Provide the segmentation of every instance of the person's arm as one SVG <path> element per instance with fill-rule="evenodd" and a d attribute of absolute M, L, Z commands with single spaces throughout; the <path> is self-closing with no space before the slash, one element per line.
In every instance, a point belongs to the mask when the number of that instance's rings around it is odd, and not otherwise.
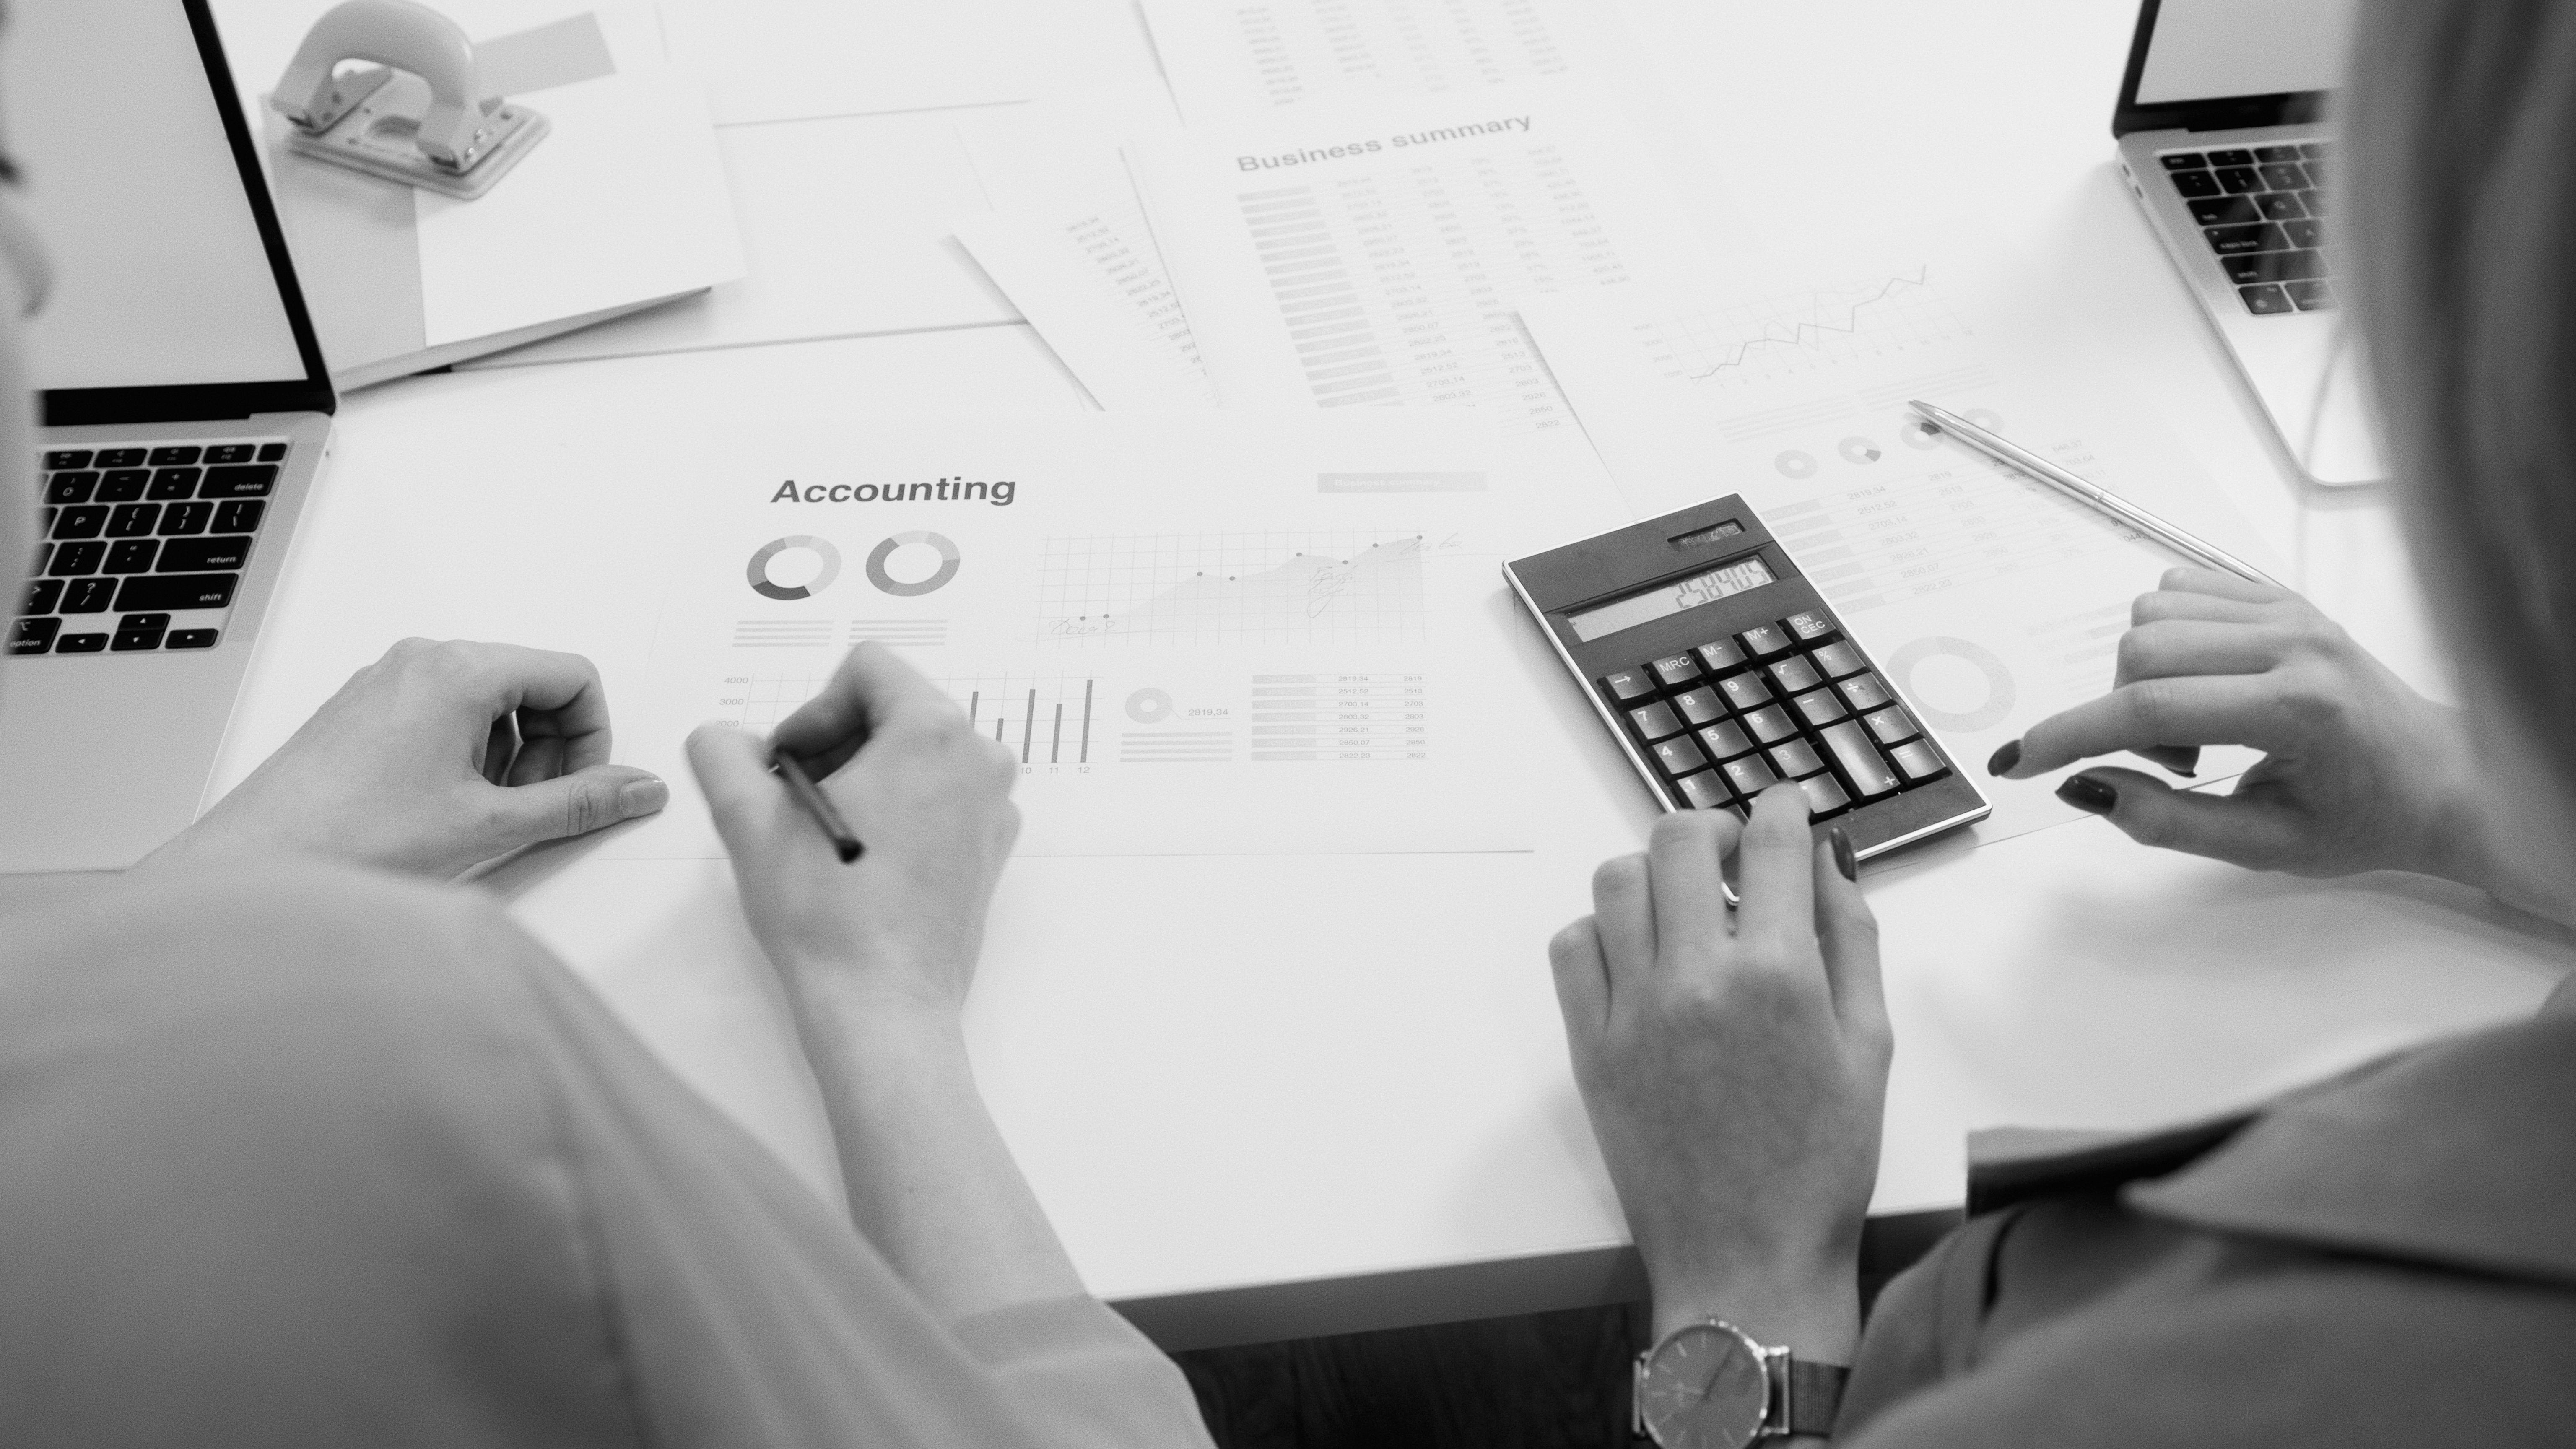
<path fill-rule="evenodd" d="M 849 1200 L 859 1228 L 929 1305 L 953 1321 L 1018 1304 L 1077 1296 L 1086 1291 L 979 1097 L 958 1023 L 977 957 L 985 911 L 1019 822 L 1008 795 L 1018 769 L 1005 749 L 969 729 L 960 710 L 923 676 L 877 645 L 856 648 L 823 693 L 779 725 L 773 743 L 807 763 L 866 845 L 864 856 L 846 865 L 770 769 L 773 741 L 718 725 L 691 737 L 689 753 L 735 867 L 747 917 L 783 980 L 837 1140 Z"/>
<path fill-rule="evenodd" d="M 2307 600 L 2283 590 L 2202 569 L 2177 567 L 2133 606 L 2133 627 L 2121 638 L 2113 690 L 2043 721 L 1997 753 L 1989 768 L 2006 779 L 2030 779 L 2097 756 L 2162 748 L 2241 743 L 2266 753 L 2229 794 L 2182 789 L 2139 769 L 2091 765 L 2059 784 L 2060 799 L 2101 815 L 2139 842 L 2245 865 L 2318 878 L 2388 868 L 2434 875 L 2482 889 L 2514 907 L 2576 924 L 2576 908 L 2506 868 L 2480 825 L 2479 785 L 2468 731 L 2459 712 L 2424 700 Z"/>
<path fill-rule="evenodd" d="M 1692 1321 L 1717 1317 L 1814 1362 L 1849 1365 L 1860 1334 L 1856 1255 L 1875 1172 L 1891 1037 L 1879 978 L 1876 923 L 1850 874 L 1847 841 L 1813 839 L 1804 791 L 1785 783 L 1764 793 L 1744 827 L 1728 812 L 1680 812 L 1657 820 L 1648 852 L 1606 862 L 1594 877 L 1595 913 L 1560 932 L 1550 950 L 1576 1080 L 1649 1278 L 1655 1336 Z M 1735 857 L 1741 909 L 1729 912 L 1721 891 L 1721 860 Z"/>
<path fill-rule="evenodd" d="M 609 712 L 596 669 L 580 656 L 496 644 L 406 639 L 350 679 L 291 739 L 200 819 L 139 864 L 147 870 L 289 853 L 444 878 L 523 846 L 587 832 L 662 809 L 668 786 L 648 771 L 612 763 Z"/>

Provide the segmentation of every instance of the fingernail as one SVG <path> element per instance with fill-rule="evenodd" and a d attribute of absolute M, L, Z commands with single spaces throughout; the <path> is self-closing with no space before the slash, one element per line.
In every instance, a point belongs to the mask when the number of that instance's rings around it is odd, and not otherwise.
<path fill-rule="evenodd" d="M 1990 758 L 1986 766 L 1990 775 L 2000 777 L 2006 774 L 2019 763 L 2022 753 L 2022 742 L 2017 738 L 2004 744 Z"/>
<path fill-rule="evenodd" d="M 1828 843 L 1835 866 L 1846 880 L 1856 882 L 1857 865 L 1855 852 L 1846 830 L 1838 825 L 1827 830 Z"/>
<path fill-rule="evenodd" d="M 667 804 L 669 793 L 667 784 L 658 778 L 649 777 L 630 781 L 619 788 L 620 809 L 628 818 L 657 811 Z"/>
<path fill-rule="evenodd" d="M 2187 778 L 2195 778 L 2200 751 L 2198 746 L 2152 746 L 2137 750 L 2136 753 L 2176 775 Z"/>
<path fill-rule="evenodd" d="M 2054 791 L 2058 799 L 2090 814 L 2108 814 L 2117 803 L 2117 792 L 2110 784 L 2090 776 L 2079 774 L 2068 778 Z"/>

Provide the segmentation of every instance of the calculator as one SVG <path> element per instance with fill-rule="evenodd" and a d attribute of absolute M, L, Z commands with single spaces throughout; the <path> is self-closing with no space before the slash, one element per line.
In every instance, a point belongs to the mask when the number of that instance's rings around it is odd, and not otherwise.
<path fill-rule="evenodd" d="M 1812 819 L 1840 824 L 1862 858 L 1983 818 L 1992 807 L 1739 495 L 1730 496 L 1505 564 L 1504 573 L 1659 803 L 1668 810 L 1727 809 L 1748 817 L 1754 796 L 1783 779 L 1795 780 L 1808 794 Z"/>

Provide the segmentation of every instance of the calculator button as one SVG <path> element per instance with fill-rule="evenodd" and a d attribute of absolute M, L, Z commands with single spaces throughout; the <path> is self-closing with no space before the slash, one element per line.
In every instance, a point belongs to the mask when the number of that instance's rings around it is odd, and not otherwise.
<path fill-rule="evenodd" d="M 1828 678 L 1838 678 L 1867 668 L 1866 660 L 1849 641 L 1839 641 L 1816 648 L 1809 657 Z"/>
<path fill-rule="evenodd" d="M 1809 726 L 1820 727 L 1845 716 L 1847 712 L 1830 689 L 1820 688 L 1795 697 L 1791 703 Z"/>
<path fill-rule="evenodd" d="M 1891 744 L 1914 737 L 1919 731 L 1905 711 L 1899 706 L 1890 706 L 1866 715 L 1865 721 L 1874 736 L 1882 743 Z"/>
<path fill-rule="evenodd" d="M 1837 631 L 1829 616 L 1820 611 L 1803 611 L 1789 617 L 1784 623 L 1790 633 L 1802 642 L 1811 642 L 1828 637 Z"/>
<path fill-rule="evenodd" d="M 1680 688 L 1696 682 L 1702 673 L 1692 655 L 1685 653 L 1657 659 L 1650 666 L 1655 677 L 1668 687 Z"/>
<path fill-rule="evenodd" d="M 1751 711 L 1742 716 L 1742 723 L 1758 742 L 1768 744 L 1795 735 L 1796 730 L 1784 709 L 1773 703 Z"/>
<path fill-rule="evenodd" d="M 1731 721 L 1719 723 L 1698 731 L 1696 737 L 1713 758 L 1726 759 L 1749 752 L 1755 747 L 1740 725 Z"/>
<path fill-rule="evenodd" d="M 1863 798 L 1887 794 L 1898 788 L 1900 782 L 1872 745 L 1858 722 L 1847 720 L 1822 731 L 1822 737 L 1842 773 Z"/>
<path fill-rule="evenodd" d="M 1775 683 L 1783 694 L 1795 695 L 1817 687 L 1823 682 L 1823 678 L 1811 661 L 1802 656 L 1792 656 L 1772 663 L 1770 673 Z"/>
<path fill-rule="evenodd" d="M 1696 651 L 1708 671 L 1712 673 L 1722 673 L 1739 668 L 1747 663 L 1748 657 L 1742 647 L 1731 640 L 1721 640 L 1700 646 Z"/>
<path fill-rule="evenodd" d="M 1659 701 L 1631 711 L 1629 717 L 1641 736 L 1650 741 L 1662 739 L 1680 733 L 1682 729 L 1681 723 L 1667 704 Z"/>
<path fill-rule="evenodd" d="M 1602 677 L 1601 684 L 1618 703 L 1627 704 L 1654 694 L 1654 685 L 1643 669 L 1621 669 Z"/>
<path fill-rule="evenodd" d="M 1707 725 L 1723 717 L 1725 710 L 1715 691 L 1704 687 L 1689 690 L 1673 697 L 1672 702 L 1686 722 L 1693 726 Z"/>
<path fill-rule="evenodd" d="M 1723 679 L 1718 686 L 1737 710 L 1750 710 L 1770 702 L 1775 696 L 1758 674 L 1748 672 Z"/>
<path fill-rule="evenodd" d="M 1841 812 L 1850 805 L 1850 797 L 1830 774 L 1820 774 L 1798 781 L 1809 797 L 1811 819 L 1822 818 Z"/>
<path fill-rule="evenodd" d="M 1780 625 L 1757 625 L 1736 636 L 1748 653 L 1757 658 L 1764 658 L 1787 651 L 1791 646 L 1789 635 Z"/>
<path fill-rule="evenodd" d="M 1731 795 L 1723 779 L 1713 771 L 1688 776 L 1677 782 L 1677 789 L 1690 809 L 1716 809 L 1729 803 Z"/>
<path fill-rule="evenodd" d="M 1720 768 L 1740 796 L 1750 799 L 1776 782 L 1778 778 L 1758 755 L 1724 763 Z"/>
<path fill-rule="evenodd" d="M 1657 743 L 1651 747 L 1659 763 L 1668 775 L 1678 777 L 1704 768 L 1711 762 L 1689 736 L 1683 736 Z"/>
<path fill-rule="evenodd" d="M 1824 768 L 1824 762 L 1812 745 L 1806 739 L 1790 739 L 1773 747 L 1767 752 L 1770 762 L 1783 776 L 1794 778 L 1811 774 Z"/>
<path fill-rule="evenodd" d="M 1842 681 L 1839 686 L 1856 711 L 1865 712 L 1881 708 L 1892 703 L 1893 698 L 1877 675 L 1865 673 Z"/>
<path fill-rule="evenodd" d="M 1919 783 L 1933 779 L 1947 772 L 1947 765 L 1928 740 L 1918 739 L 1893 746 L 1889 752 L 1909 783 Z"/>

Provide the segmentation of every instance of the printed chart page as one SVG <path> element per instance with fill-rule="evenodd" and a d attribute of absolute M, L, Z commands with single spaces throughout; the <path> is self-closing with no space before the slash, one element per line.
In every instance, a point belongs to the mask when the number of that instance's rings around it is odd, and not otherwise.
<path fill-rule="evenodd" d="M 1124 137 L 1177 128 L 1158 86 L 1152 99 L 1088 90 L 1045 97 L 1020 107 L 990 110 L 959 121 L 956 128 L 982 182 L 992 209 L 956 222 L 954 236 L 1029 321 L 1096 402 L 1106 410 L 1205 410 L 1216 406 L 1215 392 L 1118 148 Z"/>
<path fill-rule="evenodd" d="M 1202 356 L 1225 406 L 1332 408 L 1474 402 L 1522 433 L 1572 428 L 1573 418 L 1514 316 L 1520 299 L 1565 288 L 1685 280 L 1707 273 L 1707 256 L 1615 110 L 1592 102 L 1579 87 L 1494 88 L 1446 98 L 1300 108 L 1211 135 L 1200 130 L 1131 147 L 1130 160 Z"/>
<path fill-rule="evenodd" d="M 1921 263 L 1811 286 L 1674 294 L 1636 288 L 1536 299 L 1522 314 L 1605 462 L 1638 515 L 1651 516 L 1727 493 L 1742 493 L 1958 760 L 1972 770 L 2037 720 L 2109 690 L 2132 601 L 2181 559 L 2105 515 L 1925 429 L 1905 407 L 1915 397 L 1946 407 L 2038 451 L 2265 568 L 2271 554 L 2253 529 L 2179 449 L 2106 433 L 2067 404 L 2004 372 L 1947 268 Z M 1980 780 L 1996 809 L 1976 834 L 1991 841 L 2078 817 L 2052 795 L 2056 780 Z M 2239 774 L 2256 756 L 2236 748 L 2204 752 L 2201 781 Z"/>
<path fill-rule="evenodd" d="M 701 856 L 720 852 L 678 746 L 692 726 L 713 719 L 764 732 L 818 690 L 850 647 L 867 640 L 892 647 L 939 683 L 970 725 L 1004 745 L 1021 765 L 1024 854 L 1302 853 L 1525 850 L 1534 839 L 1509 782 L 1527 763 L 1547 684 L 1515 669 L 1498 565 L 1515 549 L 1616 521 L 1608 487 L 1570 498 L 1547 450 L 1516 445 L 1473 418 L 1209 416 L 1109 417 L 743 430 L 700 463 L 708 511 L 676 553 L 648 674 L 649 716 L 623 737 L 651 741 L 676 797 L 663 817 L 606 847 L 620 855 Z"/>

